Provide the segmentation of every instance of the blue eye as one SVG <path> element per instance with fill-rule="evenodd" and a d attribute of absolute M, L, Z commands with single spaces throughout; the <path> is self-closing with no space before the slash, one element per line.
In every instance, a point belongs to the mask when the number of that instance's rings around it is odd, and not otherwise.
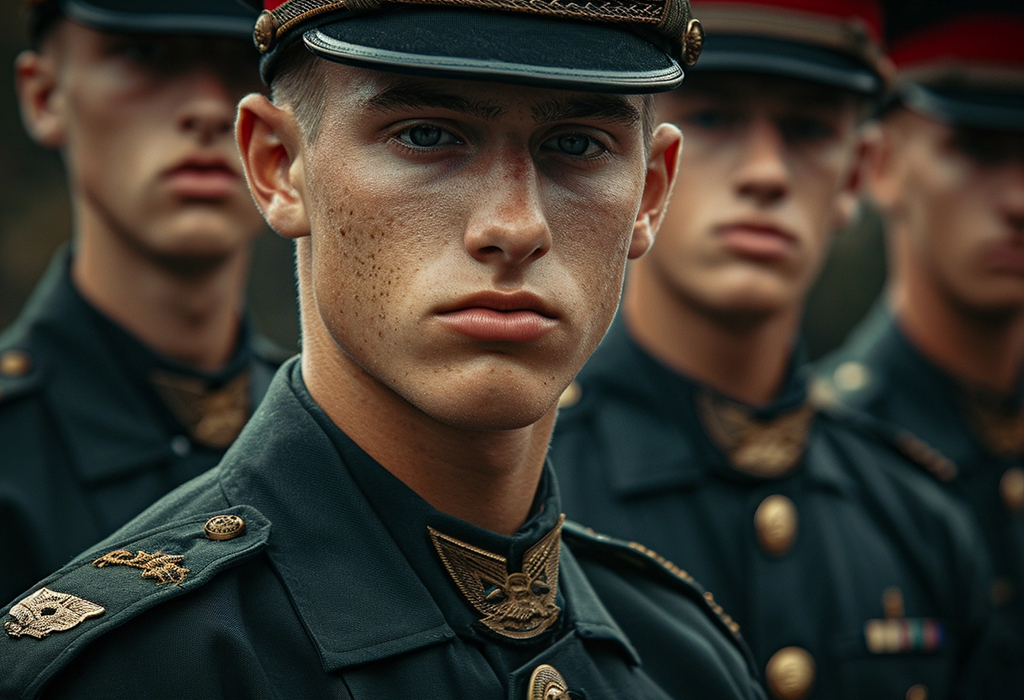
<path fill-rule="evenodd" d="M 463 143 L 454 134 L 434 125 L 422 124 L 407 128 L 398 135 L 398 139 L 405 145 L 419 149 L 426 149 L 452 145 L 457 145 Z"/>
<path fill-rule="evenodd" d="M 595 139 L 587 135 L 579 133 L 567 133 L 551 138 L 543 144 L 544 148 L 560 152 L 573 157 L 585 157 L 597 155 L 606 150 L 604 146 Z"/>

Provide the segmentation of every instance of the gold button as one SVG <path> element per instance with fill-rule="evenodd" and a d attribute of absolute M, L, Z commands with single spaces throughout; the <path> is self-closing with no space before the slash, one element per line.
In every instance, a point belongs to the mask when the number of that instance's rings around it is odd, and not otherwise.
<path fill-rule="evenodd" d="M 558 409 L 570 408 L 578 404 L 582 396 L 582 390 L 578 382 L 574 380 L 569 385 L 562 393 L 558 401 Z"/>
<path fill-rule="evenodd" d="M 921 684 L 917 684 L 908 689 L 906 696 L 906 700 L 927 700 L 929 694 L 927 686 Z"/>
<path fill-rule="evenodd" d="M 1014 512 L 1024 509 L 1024 470 L 1018 467 L 1011 467 L 1005 471 L 1000 481 L 1000 493 L 1007 509 Z"/>
<path fill-rule="evenodd" d="M 833 379 L 837 388 L 845 392 L 850 392 L 857 391 L 865 387 L 868 383 L 870 376 L 869 372 L 866 366 L 858 362 L 844 362 L 837 367 L 833 374 Z"/>
<path fill-rule="evenodd" d="M 776 494 L 765 498 L 755 512 L 754 523 L 758 539 L 764 551 L 772 556 L 779 556 L 789 551 L 795 540 L 798 528 L 798 516 L 794 503 L 788 497 Z"/>
<path fill-rule="evenodd" d="M 245 534 L 246 528 L 244 520 L 240 517 L 235 515 L 219 515 L 211 518 L 207 521 L 204 527 L 204 531 L 207 537 L 212 540 L 222 541 L 233 539 Z"/>
<path fill-rule="evenodd" d="M 683 40 L 684 47 L 683 58 L 685 66 L 692 66 L 696 64 L 702 52 L 705 41 L 705 32 L 699 20 L 695 19 L 691 19 L 687 25 Z"/>
<path fill-rule="evenodd" d="M 543 663 L 535 669 L 530 678 L 527 700 L 569 700 L 569 694 L 567 684 L 559 672 L 553 667 Z"/>
<path fill-rule="evenodd" d="M 32 369 L 32 364 L 30 356 L 26 352 L 19 350 L 9 350 L 0 355 L 0 374 L 10 377 L 18 377 L 26 375 Z"/>
<path fill-rule="evenodd" d="M 270 11 L 264 10 L 257 19 L 254 29 L 254 33 L 253 37 L 255 45 L 260 53 L 266 53 L 275 45 L 278 27 L 278 23 L 275 17 Z"/>
<path fill-rule="evenodd" d="M 770 658 L 766 666 L 765 675 L 768 687 L 774 697 L 780 700 L 800 700 L 808 695 L 813 685 L 815 674 L 815 665 L 813 657 L 806 650 L 799 647 L 791 646 L 779 650 Z"/>
<path fill-rule="evenodd" d="M 904 597 L 900 588 L 894 586 L 886 589 L 883 593 L 882 601 L 885 617 L 889 619 L 897 619 L 905 617 Z"/>

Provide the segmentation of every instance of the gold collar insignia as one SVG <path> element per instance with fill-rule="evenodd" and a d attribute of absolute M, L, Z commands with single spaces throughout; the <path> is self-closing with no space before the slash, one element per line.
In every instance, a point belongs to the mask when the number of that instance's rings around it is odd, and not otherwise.
<path fill-rule="evenodd" d="M 506 558 L 467 544 L 428 527 L 431 538 L 445 568 L 464 597 L 484 617 L 480 620 L 487 628 L 500 635 L 515 639 L 529 639 L 539 635 L 551 627 L 557 619 L 560 609 L 555 603 L 558 585 L 561 531 L 566 516 L 562 515 L 554 528 L 526 552 L 521 572 L 509 572 Z"/>
<path fill-rule="evenodd" d="M 811 423 L 816 412 L 815 406 L 808 402 L 789 412 L 768 421 L 760 421 L 754 418 L 750 410 L 733 402 L 715 399 L 708 391 L 696 395 L 696 403 L 700 419 L 710 438 L 728 457 L 732 465 L 739 471 L 761 478 L 774 478 L 786 474 L 797 465 L 805 449 Z"/>
<path fill-rule="evenodd" d="M 151 375 L 150 380 L 166 405 L 175 417 L 188 431 L 194 442 L 215 449 L 223 449 L 231 445 L 239 434 L 250 416 L 249 371 L 244 371 L 217 390 L 210 391 L 201 379 L 157 371 Z"/>
<path fill-rule="evenodd" d="M 93 565 L 98 568 L 109 566 L 121 565 L 141 569 L 143 578 L 155 579 L 158 585 L 173 583 L 179 585 L 184 582 L 190 570 L 178 565 L 185 559 L 183 555 L 169 555 L 158 551 L 152 554 L 139 550 L 134 556 L 129 550 L 115 550 L 93 561 Z"/>
<path fill-rule="evenodd" d="M 985 395 L 975 392 L 964 392 L 962 403 L 966 415 L 974 433 L 990 453 L 997 456 L 1018 456 L 1024 454 L 1024 408 L 1011 408 Z"/>
<path fill-rule="evenodd" d="M 66 631 L 73 628 L 89 618 L 102 615 L 106 610 L 101 606 L 73 595 L 56 592 L 44 587 L 15 604 L 8 613 L 15 619 L 4 622 L 4 628 L 9 636 L 17 638 L 27 635 L 41 640 L 52 632 Z"/>

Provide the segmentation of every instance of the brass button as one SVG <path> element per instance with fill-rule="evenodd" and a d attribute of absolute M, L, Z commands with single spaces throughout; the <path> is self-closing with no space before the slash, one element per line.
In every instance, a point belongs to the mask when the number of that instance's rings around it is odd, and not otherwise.
<path fill-rule="evenodd" d="M 582 390 L 578 382 L 574 380 L 569 385 L 562 393 L 558 401 L 558 409 L 570 408 L 578 404 L 582 396 Z"/>
<path fill-rule="evenodd" d="M 840 364 L 833 373 L 833 381 L 838 389 L 845 392 L 852 392 L 857 391 L 863 388 L 867 385 L 870 378 L 870 374 L 867 368 L 864 364 L 850 361 Z"/>
<path fill-rule="evenodd" d="M 798 527 L 798 516 L 794 503 L 788 497 L 776 494 L 765 498 L 755 512 L 754 521 L 757 536 L 763 550 L 767 553 L 774 556 L 781 556 L 790 550 L 796 538 Z"/>
<path fill-rule="evenodd" d="M 699 20 L 695 19 L 691 19 L 687 25 L 684 37 L 683 58 L 685 66 L 692 66 L 696 64 L 702 52 L 705 41 L 705 32 Z"/>
<path fill-rule="evenodd" d="M 927 686 L 920 684 L 916 684 L 909 688 L 906 694 L 906 700 L 928 700 L 929 692 Z"/>
<path fill-rule="evenodd" d="M 999 487 L 1001 496 L 1007 509 L 1013 512 L 1021 511 L 1024 507 L 1024 471 L 1019 467 L 1011 467 L 1005 471 L 1000 481 Z"/>
<path fill-rule="evenodd" d="M 813 685 L 815 674 L 815 663 L 813 657 L 803 648 L 791 646 L 779 650 L 770 658 L 766 666 L 765 673 L 766 682 L 773 696 L 779 700 L 800 700 L 808 695 Z"/>
<path fill-rule="evenodd" d="M 233 539 L 245 534 L 246 528 L 244 520 L 240 517 L 235 515 L 219 515 L 211 518 L 207 521 L 204 527 L 204 531 L 207 537 L 211 540 L 221 541 Z"/>
<path fill-rule="evenodd" d="M 569 694 L 567 684 L 559 672 L 553 667 L 546 664 L 541 664 L 533 671 L 529 683 L 527 700 L 569 700 Z"/>
<path fill-rule="evenodd" d="M 32 367 L 31 359 L 28 353 L 20 350 L 9 350 L 0 355 L 0 374 L 10 377 L 20 377 L 28 374 Z"/>
<path fill-rule="evenodd" d="M 257 49 L 261 53 L 267 53 L 275 44 L 278 27 L 278 23 L 274 15 L 269 10 L 264 10 L 257 19 L 254 29 L 253 39 Z"/>

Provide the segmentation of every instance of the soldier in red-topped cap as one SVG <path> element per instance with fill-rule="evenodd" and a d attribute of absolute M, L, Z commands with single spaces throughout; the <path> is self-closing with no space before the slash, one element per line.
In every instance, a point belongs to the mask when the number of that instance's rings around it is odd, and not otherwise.
<path fill-rule="evenodd" d="M 262 699 L 761 700 L 750 652 L 714 598 L 682 570 L 640 545 L 613 540 L 566 521 L 546 454 L 559 396 L 604 335 L 617 307 L 626 263 L 650 247 L 671 191 L 681 140 L 678 128 L 655 124 L 651 93 L 676 88 L 699 52 L 702 33 L 685 0 L 609 0 L 593 3 L 522 0 L 294 0 L 266 5 L 254 31 L 271 97 L 251 93 L 240 102 L 236 132 L 251 191 L 271 227 L 296 243 L 304 354 L 282 366 L 254 418 L 219 466 L 156 503 L 147 512 L 43 581 L 0 613 L 0 698 Z"/>
<path fill-rule="evenodd" d="M 818 406 L 808 390 L 809 373 L 798 336 L 806 298 L 826 258 L 834 234 L 856 211 L 863 168 L 872 142 L 863 125 L 884 92 L 891 65 L 884 53 L 881 8 L 871 0 L 695 0 L 694 5 L 709 33 L 700 62 L 688 75 L 686 89 L 658 96 L 658 116 L 681 127 L 685 139 L 675 191 L 658 237 L 649 254 L 631 264 L 620 316 L 565 398 L 550 451 L 569 515 L 611 535 L 641 541 L 684 567 L 732 614 L 750 645 L 770 695 L 778 700 L 976 697 L 982 690 L 987 580 L 985 554 L 968 515 L 924 473 L 933 455 L 915 453 L 916 465 L 888 427 L 838 408 Z"/>
<path fill-rule="evenodd" d="M 869 190 L 884 213 L 888 224 L 889 280 L 886 294 L 841 350 L 821 365 L 822 380 L 836 398 L 918 435 L 956 465 L 936 475 L 944 488 L 969 506 L 983 532 L 995 574 L 990 597 L 994 607 L 994 679 L 1002 697 L 1024 698 L 1024 13 L 1019 2 L 982 2 L 965 9 L 951 3 L 929 3 L 926 12 L 905 16 L 906 7 L 894 5 L 892 57 L 898 69 L 896 87 L 881 121 L 881 146 L 868 171 Z"/>

